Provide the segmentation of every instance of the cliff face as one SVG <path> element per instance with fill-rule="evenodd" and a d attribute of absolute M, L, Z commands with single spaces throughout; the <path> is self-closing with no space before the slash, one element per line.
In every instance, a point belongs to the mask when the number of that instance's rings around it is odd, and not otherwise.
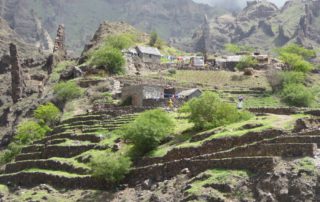
<path fill-rule="evenodd" d="M 289 1 L 280 9 L 274 4 L 267 2 L 251 2 L 238 14 L 234 16 L 226 15 L 216 18 L 210 20 L 210 30 L 212 39 L 208 47 L 211 47 L 210 51 L 221 51 L 223 48 L 225 43 L 238 43 L 247 45 L 258 48 L 262 50 L 269 51 L 273 48 L 281 46 L 291 42 L 299 43 L 307 47 L 316 48 L 320 46 L 319 32 L 320 28 L 320 18 L 319 14 L 320 0 L 312 1 L 295 0 L 297 1 Z M 197 42 L 202 40 L 200 34 L 195 32 L 193 40 L 193 49 L 198 50 Z"/>
<path fill-rule="evenodd" d="M 221 9 L 217 9 L 203 4 L 198 4 L 190 0 L 130 0 L 96 0 L 92 1 L 82 0 L 73 1 L 69 0 L 27 0 L 23 1 L 15 0 L 0 0 L 0 4 L 2 8 L 1 14 L 9 23 L 11 27 L 27 41 L 36 44 L 40 47 L 44 47 L 47 49 L 52 49 L 50 39 L 48 33 L 53 37 L 59 24 L 64 24 L 66 28 L 66 42 L 69 50 L 74 50 L 79 54 L 85 43 L 89 41 L 100 23 L 106 20 L 111 21 L 124 21 L 143 31 L 149 32 L 153 31 L 157 31 L 161 37 L 168 40 L 174 38 L 189 37 L 196 28 L 202 23 L 203 15 L 207 14 L 209 18 L 221 14 Z"/>
<path fill-rule="evenodd" d="M 31 44 L 35 46 L 44 50 L 52 50 L 53 46 L 52 40 L 49 34 L 46 30 L 42 25 L 42 23 L 39 18 L 35 15 L 33 11 L 28 8 L 29 4 L 29 1 L 9 0 L 0 0 L 0 16 L 7 21 L 11 29 L 15 31 L 22 39 Z"/>

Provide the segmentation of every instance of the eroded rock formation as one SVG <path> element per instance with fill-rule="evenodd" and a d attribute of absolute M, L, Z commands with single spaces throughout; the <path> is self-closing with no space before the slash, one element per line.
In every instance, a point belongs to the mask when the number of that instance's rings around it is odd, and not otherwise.
<path fill-rule="evenodd" d="M 22 98 L 25 86 L 25 84 L 23 80 L 21 67 L 19 63 L 19 59 L 16 45 L 12 43 L 10 45 L 11 69 L 12 85 L 11 83 L 12 91 L 12 99 L 14 103 L 18 102 L 20 98 Z"/>

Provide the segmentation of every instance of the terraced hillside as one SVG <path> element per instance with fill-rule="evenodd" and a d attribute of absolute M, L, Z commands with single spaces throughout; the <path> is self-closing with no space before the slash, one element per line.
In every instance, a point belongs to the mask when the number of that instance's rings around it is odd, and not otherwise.
<path fill-rule="evenodd" d="M 90 156 L 91 152 L 108 150 L 112 149 L 115 143 L 114 140 L 109 139 L 109 145 L 102 142 L 108 137 L 108 133 L 133 120 L 135 115 L 131 114 L 115 117 L 105 114 L 87 114 L 85 115 L 79 115 L 63 121 L 60 125 L 56 127 L 50 135 L 43 139 L 35 142 L 29 146 L 23 148 L 20 154 L 16 156 L 15 161 L 6 165 L 4 174 L 0 176 L 0 181 L 5 184 L 9 182 L 17 185 L 26 186 L 32 186 L 45 183 L 61 188 L 80 189 L 104 189 L 109 187 L 102 180 L 98 180 L 92 177 L 90 168 L 85 164 Z"/>

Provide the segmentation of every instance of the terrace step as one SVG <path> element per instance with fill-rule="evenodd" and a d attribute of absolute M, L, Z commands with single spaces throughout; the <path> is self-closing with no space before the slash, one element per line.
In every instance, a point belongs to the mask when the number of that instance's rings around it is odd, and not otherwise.
<path fill-rule="evenodd" d="M 95 135 L 88 134 L 78 135 L 70 133 L 66 133 L 64 134 L 52 135 L 48 136 L 45 138 L 41 140 L 34 142 L 36 144 L 44 144 L 49 141 L 51 141 L 57 139 L 68 139 L 72 140 L 87 141 L 94 143 L 97 143 L 101 141 L 102 139 L 102 137 Z"/>
<path fill-rule="evenodd" d="M 212 159 L 202 159 L 198 160 L 186 159 L 176 160 L 164 163 L 155 164 L 149 165 L 151 166 L 140 167 L 132 169 L 131 173 L 127 176 L 126 181 L 128 181 L 130 185 L 134 185 L 147 179 L 151 179 L 153 181 L 162 181 L 169 178 L 173 177 L 179 174 L 183 169 L 188 168 L 193 177 L 209 169 L 225 169 L 246 170 L 250 171 L 254 173 L 263 173 L 268 172 L 273 170 L 279 159 L 278 157 L 234 157 L 236 158 Z"/>
<path fill-rule="evenodd" d="M 267 142 L 274 143 L 313 143 L 317 144 L 318 147 L 320 147 L 320 136 L 311 136 L 304 135 L 300 136 L 288 136 L 278 137 Z"/>
<path fill-rule="evenodd" d="M 41 144 L 35 144 L 33 145 L 27 146 L 23 148 L 22 147 L 21 153 L 30 153 L 41 152 L 39 151 L 43 150 L 45 145 Z"/>
<path fill-rule="evenodd" d="M 7 164 L 5 168 L 5 172 L 6 174 L 19 172 L 24 170 L 33 168 L 50 170 L 63 171 L 70 173 L 78 174 L 83 175 L 87 174 L 91 171 L 88 168 L 76 167 L 72 164 L 60 161 L 48 159 L 44 160 L 38 160 L 20 161 L 12 163 Z"/>
<path fill-rule="evenodd" d="M 94 189 L 103 190 L 110 188 L 109 184 L 102 180 L 99 180 L 89 175 L 78 175 L 60 172 L 55 172 L 43 170 L 44 171 L 23 171 L 15 173 L 0 175 L 0 183 L 5 184 L 12 183 L 18 186 L 33 187 L 42 184 L 48 184 L 52 186 L 57 188 L 76 189 Z"/>
<path fill-rule="evenodd" d="M 68 146 L 54 145 L 50 145 L 44 148 L 41 152 L 31 153 L 22 153 L 17 156 L 15 160 L 18 161 L 32 160 L 39 159 L 47 159 L 55 157 L 68 158 L 70 158 L 78 155 L 92 149 L 101 150 L 103 150 L 108 149 L 104 146 L 100 146 L 95 144 L 89 144 L 85 145 L 72 145 Z"/>

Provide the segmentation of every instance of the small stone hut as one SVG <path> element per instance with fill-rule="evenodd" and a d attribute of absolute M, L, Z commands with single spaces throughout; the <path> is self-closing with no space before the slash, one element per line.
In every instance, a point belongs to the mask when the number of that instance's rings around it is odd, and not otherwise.
<path fill-rule="evenodd" d="M 137 46 L 136 49 L 137 52 L 139 57 L 141 58 L 143 62 L 150 63 L 155 63 L 160 64 L 161 60 L 161 55 L 160 51 L 156 48 L 153 47 Z"/>
<path fill-rule="evenodd" d="M 122 102 L 125 102 L 126 104 L 130 104 L 137 107 L 142 107 L 144 104 L 144 100 L 163 100 L 164 98 L 164 87 L 153 85 L 135 85 L 133 86 L 128 86 L 123 88 L 121 98 L 122 96 Z M 126 103 L 129 102 L 131 103 Z"/>

